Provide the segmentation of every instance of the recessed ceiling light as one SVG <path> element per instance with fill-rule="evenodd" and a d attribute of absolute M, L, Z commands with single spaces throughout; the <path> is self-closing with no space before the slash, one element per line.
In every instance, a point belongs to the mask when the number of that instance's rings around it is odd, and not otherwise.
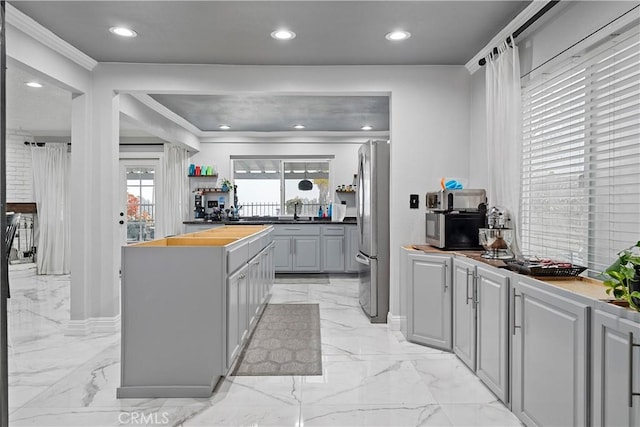
<path fill-rule="evenodd" d="M 373 129 L 373 127 L 369 125 L 365 125 L 361 127 L 361 130 L 368 131 Z"/>
<path fill-rule="evenodd" d="M 43 85 L 39 83 L 34 81 L 32 81 L 24 83 L 26 86 L 34 88 L 42 88 L 43 86 Z"/>
<path fill-rule="evenodd" d="M 296 124 L 292 126 L 296 129 L 304 129 L 305 127 L 304 125 L 300 124 Z"/>
<path fill-rule="evenodd" d="M 125 27 L 113 27 L 109 28 L 110 32 L 119 36 L 126 37 L 136 37 L 137 33 L 133 30 Z"/>
<path fill-rule="evenodd" d="M 296 37 L 296 35 L 293 31 L 281 29 L 282 30 L 276 30 L 271 33 L 271 37 L 277 40 L 290 40 Z"/>
<path fill-rule="evenodd" d="M 399 30 L 397 31 L 393 31 L 386 34 L 385 37 L 387 40 L 394 41 L 400 41 L 408 39 L 411 35 L 410 33 L 406 31 Z"/>
<path fill-rule="evenodd" d="M 219 129 L 224 130 L 229 130 L 231 128 L 230 125 L 224 124 L 218 125 Z"/>

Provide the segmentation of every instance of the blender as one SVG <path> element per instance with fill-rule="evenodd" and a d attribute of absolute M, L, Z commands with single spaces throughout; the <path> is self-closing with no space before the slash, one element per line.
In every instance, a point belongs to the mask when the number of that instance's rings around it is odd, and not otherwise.
<path fill-rule="evenodd" d="M 510 259 L 514 258 L 514 254 L 509 248 L 513 240 L 513 229 L 506 227 L 510 220 L 505 209 L 493 206 L 487 214 L 487 220 L 488 228 L 483 228 L 479 229 L 479 241 L 486 251 L 482 255 L 483 258 L 494 259 Z"/>

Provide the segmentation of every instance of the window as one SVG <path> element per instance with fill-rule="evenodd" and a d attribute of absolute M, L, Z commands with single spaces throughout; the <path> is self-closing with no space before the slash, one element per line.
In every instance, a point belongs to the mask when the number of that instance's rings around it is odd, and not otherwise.
<path fill-rule="evenodd" d="M 636 24 L 632 29 L 611 37 L 607 42 L 590 48 L 549 72 L 531 80 L 523 89 L 522 238 L 523 252 L 543 256 L 566 256 L 576 263 L 588 266 L 591 272 L 601 272 L 615 259 L 616 253 L 640 240 L 640 45 L 639 28 Z"/>
<path fill-rule="evenodd" d="M 239 204 L 242 208 L 243 217 L 258 216 L 293 216 L 296 202 L 299 216 L 316 216 L 321 205 L 324 210 L 330 199 L 329 174 L 330 158 L 304 158 L 258 158 L 254 159 L 236 158 L 232 156 L 233 166 L 234 183 L 237 187 Z M 304 180 L 309 180 L 312 184 L 311 190 L 299 190 L 299 183 Z"/>
<path fill-rule="evenodd" d="M 133 243 L 143 241 L 153 240 L 155 236 L 155 169 L 146 167 L 126 167 L 127 202 L 126 210 L 127 214 L 127 243 Z"/>

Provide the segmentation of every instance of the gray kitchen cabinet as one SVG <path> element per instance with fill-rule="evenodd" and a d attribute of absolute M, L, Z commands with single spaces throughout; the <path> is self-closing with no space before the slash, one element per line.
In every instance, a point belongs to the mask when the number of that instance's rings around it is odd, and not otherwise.
<path fill-rule="evenodd" d="M 412 342 L 423 344 L 450 351 L 452 347 L 452 325 L 451 256 L 435 255 L 404 249 L 406 255 L 401 257 L 405 264 L 407 283 L 407 339 Z"/>
<path fill-rule="evenodd" d="M 281 271 L 288 272 L 293 271 L 293 242 L 291 236 L 274 236 L 273 240 L 275 245 L 274 252 L 274 266 L 276 271 Z"/>
<path fill-rule="evenodd" d="M 475 371 L 476 367 L 476 301 L 475 270 L 476 266 L 466 259 L 457 257 L 453 259 L 453 351 L 471 370 Z"/>
<path fill-rule="evenodd" d="M 358 243 L 359 235 L 357 225 L 353 224 L 348 224 L 350 225 L 345 225 L 345 241 L 346 245 L 345 254 L 345 272 L 352 273 L 359 272 L 363 265 L 356 261 L 356 256 L 359 251 L 359 241 Z"/>
<path fill-rule="evenodd" d="M 319 225 L 303 224 L 301 225 L 279 225 L 274 227 L 274 235 L 273 239 L 276 245 L 275 252 L 275 268 L 277 272 L 321 272 L 321 234 Z"/>
<path fill-rule="evenodd" d="M 227 368 L 229 368 L 237 355 L 241 345 L 247 328 L 247 302 L 246 293 L 248 280 L 247 275 L 249 268 L 247 264 L 246 266 L 240 269 L 233 274 L 229 276 L 227 288 Z"/>
<path fill-rule="evenodd" d="M 587 415 L 589 390 L 587 377 L 589 351 L 588 328 L 589 306 L 578 297 L 569 299 L 554 291 L 552 287 L 532 278 L 513 273 L 511 298 L 512 368 L 512 412 L 528 426 L 587 426 Z"/>
<path fill-rule="evenodd" d="M 322 248 L 322 271 L 327 272 L 344 272 L 345 262 L 345 227 L 341 225 L 324 225 L 322 228 L 322 240 L 321 244 Z"/>
<path fill-rule="evenodd" d="M 509 399 L 509 291 L 510 273 L 480 263 L 476 267 L 476 329 L 477 333 L 476 350 L 476 374 L 484 383 L 502 402 L 507 403 Z"/>
<path fill-rule="evenodd" d="M 455 353 L 485 384 L 502 402 L 507 403 L 509 399 L 509 340 L 508 331 L 509 323 L 508 312 L 509 274 L 469 259 L 455 257 L 453 265 L 453 349 Z"/>
<path fill-rule="evenodd" d="M 320 236 L 297 236 L 293 238 L 293 256 L 292 260 L 293 266 L 293 271 L 300 272 L 315 272 L 320 271 L 321 267 L 320 260 Z"/>
<path fill-rule="evenodd" d="M 592 425 L 600 427 L 617 426 L 640 426 L 640 323 L 633 322 L 611 313 L 596 309 L 593 316 L 592 339 L 593 350 L 592 371 Z"/>

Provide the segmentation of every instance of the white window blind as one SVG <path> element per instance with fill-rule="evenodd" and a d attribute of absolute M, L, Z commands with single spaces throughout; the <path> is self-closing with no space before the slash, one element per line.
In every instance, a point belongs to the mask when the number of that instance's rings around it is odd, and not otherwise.
<path fill-rule="evenodd" d="M 523 89 L 522 234 L 522 251 L 529 255 L 564 257 L 578 264 L 588 266 L 591 272 L 602 272 L 616 257 L 616 253 L 640 240 L 640 28 L 637 22 L 632 28 L 612 36 L 605 42 L 590 48 L 553 69 L 528 82 Z"/>

